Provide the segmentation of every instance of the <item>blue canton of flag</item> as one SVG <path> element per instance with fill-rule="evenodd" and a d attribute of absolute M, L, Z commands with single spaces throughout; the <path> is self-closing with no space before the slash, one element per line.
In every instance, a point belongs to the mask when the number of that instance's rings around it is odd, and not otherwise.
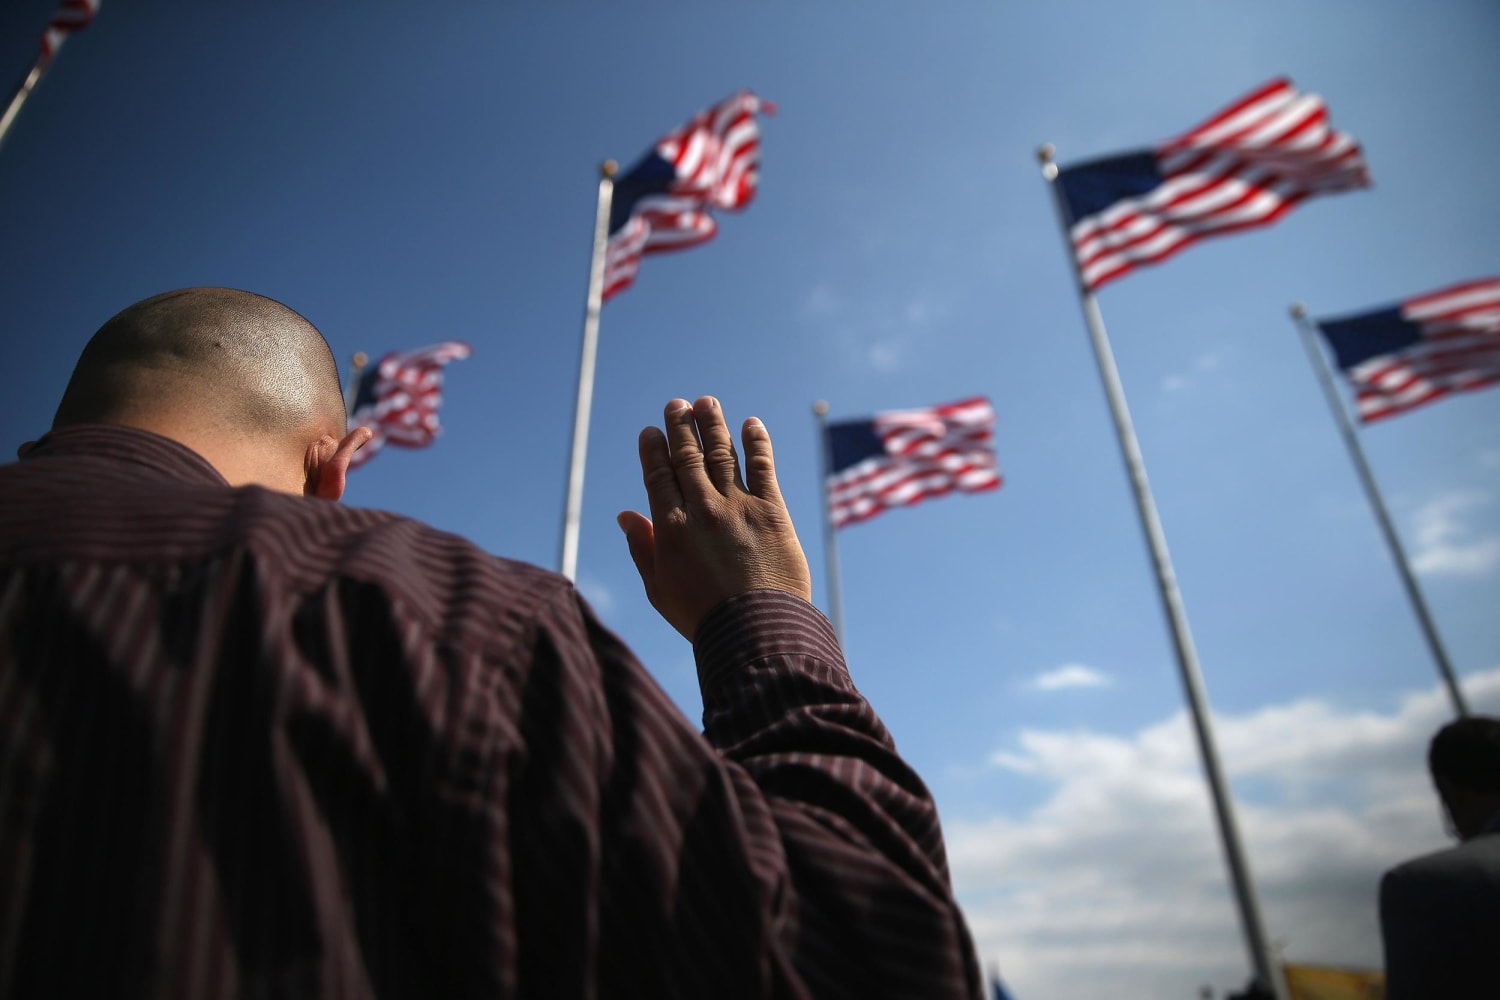
<path fill-rule="evenodd" d="M 1093 290 L 1141 265 L 1159 262 L 1202 238 L 1269 224 L 1308 197 L 1370 185 L 1360 146 L 1349 135 L 1331 128 L 1326 107 L 1319 96 L 1298 93 L 1289 81 L 1280 78 L 1252 92 L 1187 133 L 1151 149 L 1102 158 L 1062 169 L 1056 177 L 1067 209 L 1069 233 L 1084 287 Z"/>
<path fill-rule="evenodd" d="M 1345 318 L 1317 322 L 1354 391 L 1356 410 L 1361 421 L 1367 423 L 1409 410 L 1454 392 L 1479 389 L 1500 382 L 1500 276 L 1455 285 L 1404 301 L 1397 305 Z"/>
<path fill-rule="evenodd" d="M 994 410 L 987 399 L 976 398 L 929 408 L 886 412 L 865 420 L 833 423 L 826 428 L 831 470 L 827 482 L 831 517 L 835 528 L 868 519 L 891 507 L 910 505 L 954 491 L 973 492 L 995 489 L 1001 485 L 993 445 Z"/>

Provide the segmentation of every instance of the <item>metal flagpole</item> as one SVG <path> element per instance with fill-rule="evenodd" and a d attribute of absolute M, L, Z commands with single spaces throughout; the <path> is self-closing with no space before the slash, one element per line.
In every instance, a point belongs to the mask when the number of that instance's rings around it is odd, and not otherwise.
<path fill-rule="evenodd" d="M 1311 322 L 1303 305 L 1297 302 L 1290 307 L 1290 313 L 1300 333 L 1309 358 L 1387 544 L 1457 716 L 1466 717 L 1469 712 L 1458 681 L 1381 495 L 1358 439 L 1355 429 L 1336 387 Z"/>
<path fill-rule="evenodd" d="M 365 352 L 361 351 L 352 355 L 349 384 L 345 395 L 346 405 L 346 418 L 353 419 L 356 408 L 360 383 L 368 363 L 368 356 Z"/>
<path fill-rule="evenodd" d="M 4 139 L 22 106 L 33 91 L 56 51 L 55 47 L 51 55 L 44 49 L 39 55 L 32 68 L 17 89 L 0 120 L 0 144 Z M 62 34 L 57 43 L 60 47 L 61 39 L 67 36 Z"/>
<path fill-rule="evenodd" d="M 828 485 L 832 462 L 829 448 L 826 417 L 829 407 L 827 401 L 819 400 L 813 406 L 817 424 L 820 445 L 821 467 L 820 479 L 823 511 L 823 530 L 825 546 L 825 569 L 828 591 L 829 618 L 841 647 L 846 647 L 842 605 L 838 555 Z"/>
<path fill-rule="evenodd" d="M 607 160 L 601 165 L 595 225 L 581 352 L 560 558 L 559 572 L 570 580 L 575 580 L 584 475 L 595 365 L 599 319 L 602 303 L 605 261 L 614 177 L 618 167 L 614 160 Z"/>
<path fill-rule="evenodd" d="M 57 8 L 42 35 L 40 51 L 34 64 L 17 89 L 0 120 L 0 143 L 2 143 L 23 105 L 70 35 L 86 27 L 96 14 L 99 6 L 98 0 L 63 0 L 62 4 Z"/>
<path fill-rule="evenodd" d="M 1174 571 L 1118 373 L 1096 299 L 1083 280 L 1072 245 L 1068 210 L 1057 184 L 1058 169 L 1053 160 L 1054 148 L 1048 143 L 1039 149 L 1043 175 L 1051 188 L 1069 258 L 1077 278 L 1082 309 L 1155 572 L 1218 824 L 1219 832 L 1252 967 L 1259 984 L 1278 998 L 1285 998 L 1284 982 L 1275 972 L 1255 890 L 1238 831 L 1232 802 L 1216 749 L 1200 668 Z"/>

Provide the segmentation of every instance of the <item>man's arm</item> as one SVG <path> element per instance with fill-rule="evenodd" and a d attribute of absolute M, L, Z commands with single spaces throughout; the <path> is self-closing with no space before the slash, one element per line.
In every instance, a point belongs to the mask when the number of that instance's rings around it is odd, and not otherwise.
<path fill-rule="evenodd" d="M 823 995 L 977 996 L 982 991 L 970 939 L 952 895 L 935 808 L 925 786 L 901 759 L 880 720 L 854 687 L 827 621 L 810 606 L 810 574 L 776 481 L 770 435 L 754 417 L 743 425 L 744 475 L 717 401 L 706 396 L 693 405 L 675 399 L 665 407 L 666 433 L 648 427 L 640 436 L 640 456 L 652 519 L 628 511 L 619 518 L 652 605 L 694 645 L 705 708 L 705 735 L 718 752 L 711 787 L 723 815 L 708 825 L 717 831 L 699 844 L 689 835 L 682 852 L 718 854 L 733 840 L 733 850 L 745 852 L 764 925 L 759 959 L 772 980 Z"/>

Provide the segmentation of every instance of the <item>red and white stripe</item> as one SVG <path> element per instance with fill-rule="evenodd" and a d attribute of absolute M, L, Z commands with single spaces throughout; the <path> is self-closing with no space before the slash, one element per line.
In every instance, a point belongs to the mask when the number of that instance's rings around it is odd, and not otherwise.
<path fill-rule="evenodd" d="M 667 193 L 641 199 L 629 221 L 610 238 L 606 252 L 603 298 L 608 298 L 633 283 L 643 255 L 689 248 L 714 238 L 718 226 L 709 209 L 741 210 L 752 201 L 759 182 L 760 137 L 756 114 L 774 115 L 775 105 L 745 90 L 697 114 L 690 121 L 661 139 L 653 149 L 674 166 L 677 178 Z"/>
<path fill-rule="evenodd" d="M 828 479 L 828 492 L 833 524 L 835 528 L 871 518 L 889 508 L 910 505 L 955 491 L 978 492 L 996 489 L 1001 485 L 994 449 L 995 412 L 987 399 L 975 398 L 929 408 L 884 412 L 873 417 L 873 426 L 885 445 L 885 455 L 874 456 L 832 474 Z"/>
<path fill-rule="evenodd" d="M 1164 183 L 1142 197 L 1124 200 L 1075 224 L 1070 233 L 1085 285 L 1093 290 L 1141 265 L 1159 262 L 1202 238 L 1273 223 L 1304 198 L 1369 186 L 1370 180 L 1360 146 L 1350 135 L 1332 128 L 1326 106 L 1318 95 L 1298 93 L 1289 80 L 1278 79 L 1256 90 L 1187 133 L 1160 146 L 1156 155 Z"/>
<path fill-rule="evenodd" d="M 409 352 L 394 352 L 386 355 L 378 363 L 374 384 L 374 402 L 365 404 L 351 416 L 350 426 L 369 426 L 375 437 L 357 452 L 351 466 L 357 466 L 369 460 L 387 443 L 413 448 L 428 446 L 441 431 L 438 413 L 442 400 L 443 369 L 449 362 L 469 358 L 472 351 L 467 344 L 457 341 L 448 341 Z"/>
<path fill-rule="evenodd" d="M 48 59 L 52 58 L 68 36 L 88 26 L 98 12 L 100 0 L 63 0 L 44 31 L 41 41 L 41 47 L 44 57 Z"/>
<path fill-rule="evenodd" d="M 1423 340 L 1401 351 L 1370 358 L 1345 372 L 1355 393 L 1356 412 L 1362 422 L 1368 423 L 1406 411 L 1455 392 L 1480 389 L 1500 382 L 1500 276 L 1461 284 L 1405 301 L 1400 309 L 1404 319 L 1421 324 Z"/>

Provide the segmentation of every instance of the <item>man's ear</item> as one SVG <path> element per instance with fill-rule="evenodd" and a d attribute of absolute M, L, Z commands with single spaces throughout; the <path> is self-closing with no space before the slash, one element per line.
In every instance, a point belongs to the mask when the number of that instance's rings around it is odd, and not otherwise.
<path fill-rule="evenodd" d="M 305 472 L 304 495 L 335 501 L 341 498 L 345 490 L 347 472 L 354 454 L 373 437 L 373 432 L 367 427 L 360 426 L 352 430 L 341 441 L 325 434 L 308 447 L 304 460 Z"/>
<path fill-rule="evenodd" d="M 17 459 L 23 458 L 37 445 L 35 440 L 23 442 L 17 449 Z"/>

